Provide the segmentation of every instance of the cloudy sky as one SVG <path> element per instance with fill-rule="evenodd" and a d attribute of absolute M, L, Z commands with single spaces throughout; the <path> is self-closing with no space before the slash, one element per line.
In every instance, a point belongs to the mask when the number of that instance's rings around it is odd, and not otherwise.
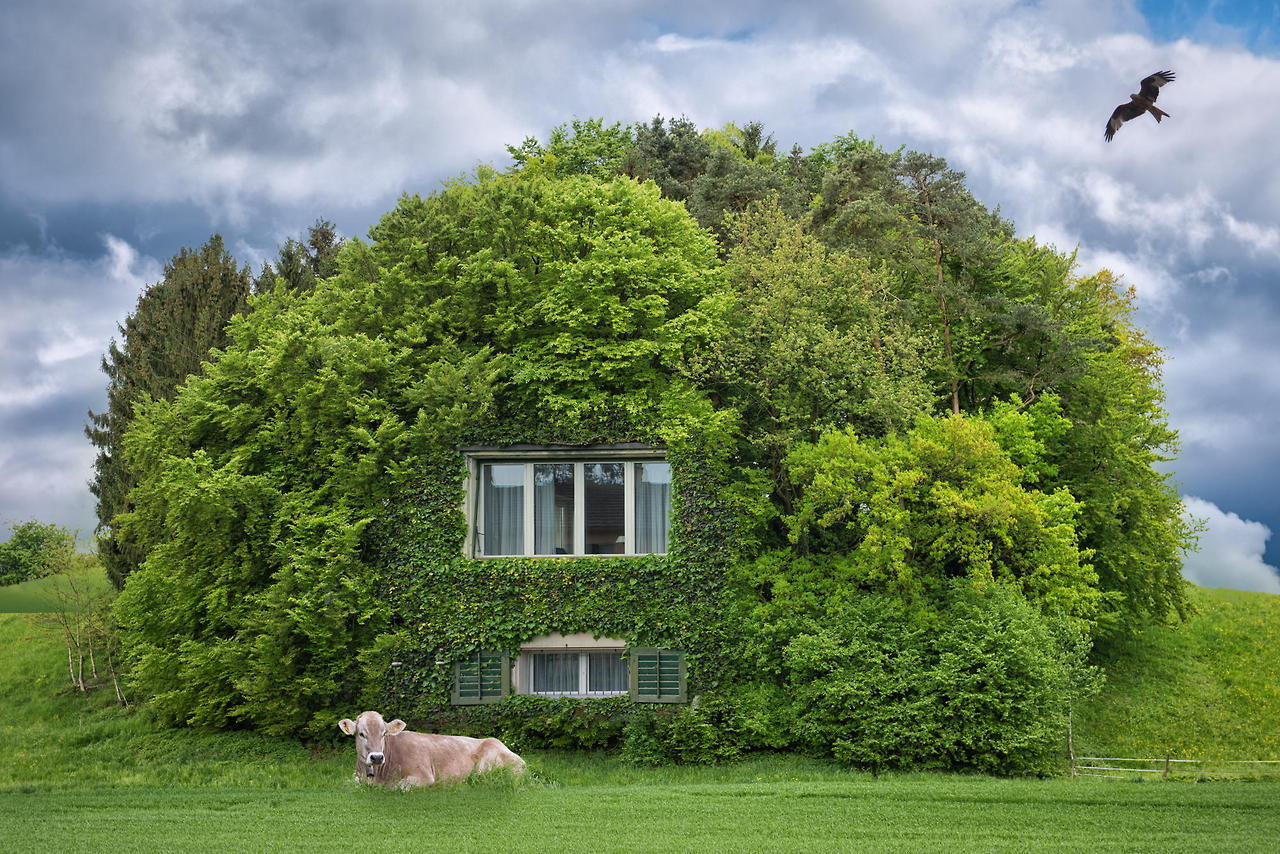
<path fill-rule="evenodd" d="M 94 452 L 81 433 L 86 411 L 106 402 L 98 361 L 120 322 L 173 254 L 220 231 L 237 258 L 257 269 L 279 243 L 325 216 L 347 235 L 361 235 L 405 192 L 427 193 L 479 163 L 509 165 L 504 146 L 576 117 L 631 121 L 684 114 L 705 128 L 760 119 L 785 148 L 812 146 L 847 132 L 938 154 L 968 175 L 974 194 L 1015 222 L 1019 232 L 1079 253 L 1082 273 L 1110 267 L 1140 293 L 1142 321 L 1166 352 L 1168 405 L 1184 447 L 1170 469 L 1192 512 L 1209 523 L 1202 553 L 1188 560 L 1186 574 L 1200 584 L 1279 592 L 1280 462 L 1280 177 L 1274 141 L 1280 120 L 1280 5 L 1274 0 L 1041 0 L 834 0 L 813 3 L 559 0 L 488 2 L 236 2 L 8 0 L 0 30 L 0 524 L 34 517 L 90 532 L 94 513 L 86 485 Z M 1160 96 L 1170 120 L 1130 122 L 1109 145 L 1101 139 L 1105 119 L 1147 73 L 1168 68 L 1178 77 Z"/>

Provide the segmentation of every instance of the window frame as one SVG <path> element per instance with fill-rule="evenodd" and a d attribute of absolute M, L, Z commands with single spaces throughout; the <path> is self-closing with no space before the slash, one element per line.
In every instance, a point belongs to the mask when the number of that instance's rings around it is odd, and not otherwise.
<path fill-rule="evenodd" d="M 481 559 L 508 558 L 629 557 L 668 554 L 671 547 L 669 531 L 666 552 L 636 552 L 636 463 L 669 463 L 664 448 L 634 443 L 624 445 L 565 447 L 516 446 L 506 448 L 462 447 L 467 466 L 465 509 L 467 535 L 463 550 L 466 557 Z M 483 546 L 484 493 L 481 475 L 485 464 L 523 464 L 523 554 L 486 555 Z M 534 507 L 534 466 L 541 463 L 571 463 L 574 467 L 574 497 L 573 550 L 566 554 L 536 554 Z M 589 553 L 585 551 L 585 465 L 622 463 L 624 467 L 623 551 L 619 553 Z"/>
<path fill-rule="evenodd" d="M 598 699 L 628 695 L 633 702 L 671 704 L 688 702 L 685 654 L 683 650 L 671 647 L 634 647 L 619 638 L 599 637 L 580 632 L 573 635 L 551 634 L 532 639 L 513 654 L 497 650 L 480 650 L 463 654 L 454 659 L 450 689 L 451 705 L 476 705 L 494 703 L 513 695 L 575 699 Z M 533 692 L 533 655 L 539 653 L 577 654 L 579 687 L 589 686 L 589 656 L 593 653 L 613 653 L 627 664 L 627 690 L 609 691 Z M 482 679 L 481 671 L 496 661 L 501 663 L 500 679 L 490 668 Z M 462 681 L 463 676 L 480 688 L 464 691 Z"/>
<path fill-rule="evenodd" d="M 575 698 L 584 699 L 620 696 L 630 694 L 630 689 L 632 662 L 624 647 L 617 647 L 525 649 L 520 652 L 519 659 L 523 684 L 519 685 L 517 693 L 532 696 L 556 698 Z M 533 686 L 533 662 L 536 655 L 571 654 L 576 656 L 576 666 L 579 691 L 534 691 Z M 621 689 L 610 691 L 589 691 L 589 668 L 590 654 L 609 653 L 614 654 L 626 665 L 626 678 Z"/>

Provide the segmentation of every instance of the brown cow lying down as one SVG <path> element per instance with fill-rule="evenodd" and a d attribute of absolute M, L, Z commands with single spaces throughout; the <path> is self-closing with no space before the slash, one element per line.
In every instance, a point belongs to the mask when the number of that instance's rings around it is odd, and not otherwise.
<path fill-rule="evenodd" d="M 362 781 L 405 788 L 412 786 L 459 782 L 474 773 L 481 773 L 496 767 L 510 767 L 516 775 L 524 771 L 525 762 L 496 738 L 475 739 L 470 737 L 420 733 L 407 730 L 404 721 L 397 719 L 387 723 L 377 711 L 365 711 L 354 721 L 344 718 L 337 723 L 341 731 L 357 738 L 356 779 Z"/>

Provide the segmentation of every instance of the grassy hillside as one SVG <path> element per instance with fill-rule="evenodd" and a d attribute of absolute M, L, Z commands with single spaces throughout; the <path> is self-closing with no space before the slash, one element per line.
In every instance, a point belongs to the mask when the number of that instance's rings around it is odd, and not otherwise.
<path fill-rule="evenodd" d="M 70 590 L 66 578 L 62 576 L 46 577 L 14 585 L 0 586 L 0 613 L 36 613 L 62 609 L 81 595 L 91 595 L 108 592 L 110 585 L 100 567 L 75 571 L 76 591 Z"/>
<path fill-rule="evenodd" d="M 1197 759 L 1255 759 L 1280 760 L 1280 595 L 1194 588 L 1191 597 L 1199 612 L 1186 625 L 1151 627 L 1135 639 L 1110 650 L 1106 659 L 1107 683 L 1101 695 L 1086 704 L 1077 715 L 1076 739 L 1077 754 L 1142 758 L 1170 756 Z"/>

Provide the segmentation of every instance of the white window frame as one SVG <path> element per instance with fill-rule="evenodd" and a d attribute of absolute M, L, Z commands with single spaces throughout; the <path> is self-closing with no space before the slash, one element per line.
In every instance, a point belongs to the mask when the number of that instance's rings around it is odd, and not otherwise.
<path fill-rule="evenodd" d="M 625 655 L 626 641 L 615 638 L 596 638 L 588 634 L 581 633 L 573 635 L 554 634 L 537 638 L 522 646 L 513 669 L 513 685 L 516 693 L 534 696 L 580 698 L 600 698 L 630 694 L 631 664 L 630 657 Z M 539 653 L 568 653 L 577 655 L 579 692 L 533 692 L 532 684 L 533 656 Z M 589 653 L 615 653 L 624 659 L 627 669 L 627 683 L 620 691 L 590 691 L 585 689 L 589 684 Z"/>
<path fill-rule="evenodd" d="M 555 449 L 513 452 L 465 451 L 468 471 L 466 498 L 468 534 L 464 552 L 468 557 L 485 558 L 533 557 L 540 558 L 641 556 L 666 552 L 636 553 L 635 506 L 636 464 L 667 462 L 664 450 L 654 448 L 614 449 L 586 448 L 570 450 Z M 484 492 L 481 482 L 482 467 L 487 464 L 524 464 L 523 493 L 523 554 L 485 555 L 483 547 Z M 534 493 L 534 466 L 547 463 L 571 463 L 574 467 L 574 501 L 573 550 L 570 554 L 551 555 L 535 554 Z M 622 553 L 588 554 L 585 550 L 585 465 L 622 463 L 624 467 L 624 540 Z"/>

